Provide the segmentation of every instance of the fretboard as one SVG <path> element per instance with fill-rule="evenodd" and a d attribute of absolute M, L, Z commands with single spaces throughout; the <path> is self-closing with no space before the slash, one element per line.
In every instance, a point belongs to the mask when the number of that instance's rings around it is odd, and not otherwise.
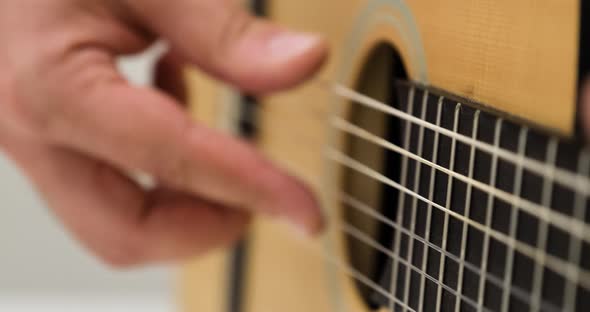
<path fill-rule="evenodd" d="M 378 183 L 383 190 L 381 207 L 376 207 L 343 188 L 339 191 L 342 204 L 380 225 L 379 235 L 368 233 L 353 224 L 345 223 L 341 228 L 348 236 L 378 253 L 383 269 L 376 271 L 371 302 L 395 311 L 590 311 L 590 155 L 583 146 L 478 108 L 461 100 L 444 96 L 440 92 L 407 82 L 396 82 L 394 104 L 383 103 L 341 86 L 334 86 L 335 94 L 352 104 L 387 116 L 389 127 L 387 135 L 374 132 L 339 116 L 332 116 L 331 125 L 336 131 L 381 150 L 387 163 L 377 168 L 335 146 L 330 152 L 330 158 L 348 171 L 364 177 L 370 183 Z"/>

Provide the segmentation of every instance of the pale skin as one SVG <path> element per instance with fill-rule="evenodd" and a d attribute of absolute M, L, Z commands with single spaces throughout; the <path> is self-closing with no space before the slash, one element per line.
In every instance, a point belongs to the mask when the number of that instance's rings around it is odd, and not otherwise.
<path fill-rule="evenodd" d="M 182 66 L 193 66 L 244 91 L 262 94 L 288 89 L 311 77 L 321 65 L 327 53 L 326 43 L 319 36 L 295 32 L 252 17 L 234 0 L 120 0 L 21 0 L 0 1 L 0 148 L 21 167 L 56 215 L 77 239 L 107 264 L 117 267 L 125 267 L 180 260 L 231 244 L 243 234 L 253 214 L 261 214 L 291 223 L 307 234 L 316 234 L 322 229 L 322 220 L 315 197 L 307 187 L 268 161 L 251 146 L 192 121 L 183 108 Z M 158 88 L 131 87 L 114 67 L 116 56 L 142 51 L 159 38 L 167 40 L 171 51 L 160 61 L 157 72 Z M 128 172 L 145 172 L 156 178 L 157 189 L 146 191 L 127 176 Z"/>
<path fill-rule="evenodd" d="M 117 267 L 125 267 L 182 260 L 232 243 L 242 236 L 252 215 L 261 214 L 291 223 L 305 233 L 312 235 L 322 230 L 323 222 L 315 197 L 307 187 L 268 161 L 251 146 L 192 121 L 183 109 L 184 90 L 181 74 L 182 66 L 193 66 L 244 91 L 261 94 L 284 90 L 304 82 L 318 70 L 327 55 L 326 41 L 314 35 L 295 32 L 250 16 L 233 0 L 5 0 L 0 2 L 0 149 L 15 161 L 31 180 L 56 215 L 78 240 L 107 264 Z M 115 68 L 116 56 L 142 51 L 159 38 L 166 40 L 172 49 L 159 63 L 156 79 L 159 88 L 141 88 L 130 86 Z M 145 190 L 127 176 L 128 172 L 145 172 L 155 177 L 158 185 L 154 190 Z M 590 88 L 585 88 L 581 95 L 583 125 L 590 125 Z"/>

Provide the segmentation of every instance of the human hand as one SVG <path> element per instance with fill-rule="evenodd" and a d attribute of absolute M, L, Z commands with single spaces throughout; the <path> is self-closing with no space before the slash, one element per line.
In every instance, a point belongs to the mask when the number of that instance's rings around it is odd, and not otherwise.
<path fill-rule="evenodd" d="M 318 232 L 322 226 L 319 209 L 313 195 L 305 186 L 273 165 L 248 145 L 191 121 L 182 109 L 181 100 L 183 96 L 181 69 L 184 64 L 192 64 L 217 78 L 253 93 L 266 93 L 291 87 L 306 79 L 318 69 L 326 55 L 326 43 L 318 37 L 289 31 L 250 16 L 231 0 L 179 0 L 169 1 L 147 0 L 22 0 L 0 2 L 0 146 L 28 175 L 56 214 L 75 236 L 100 258 L 114 266 L 127 266 L 181 259 L 232 243 L 242 235 L 251 214 L 259 213 L 288 220 L 309 234 Z M 159 63 L 157 72 L 160 89 L 133 87 L 125 81 L 115 67 L 116 56 L 142 51 L 158 38 L 164 38 L 172 48 Z M 153 190 L 144 190 L 123 173 L 139 171 L 154 175 L 158 186 Z"/>

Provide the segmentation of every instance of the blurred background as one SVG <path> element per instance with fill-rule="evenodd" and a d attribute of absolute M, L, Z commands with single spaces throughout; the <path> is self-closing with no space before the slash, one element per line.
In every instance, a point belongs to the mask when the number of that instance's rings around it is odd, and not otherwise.
<path fill-rule="evenodd" d="M 0 150 L 0 311 L 19 312 L 80 312 L 117 312 L 121 311 L 164 312 L 175 311 L 175 271 L 171 268 L 153 268 L 127 272 L 111 271 L 88 254 L 62 228 L 27 181 Z M 164 49 L 163 45 L 158 45 L 141 55 L 121 59 L 119 63 L 120 68 L 133 83 L 140 85 L 150 85 L 153 64 Z"/>

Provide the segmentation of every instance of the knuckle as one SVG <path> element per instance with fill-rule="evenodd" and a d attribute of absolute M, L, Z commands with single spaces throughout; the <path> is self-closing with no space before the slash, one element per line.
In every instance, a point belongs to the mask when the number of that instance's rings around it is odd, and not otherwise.
<path fill-rule="evenodd" d="M 48 136 L 56 131 L 57 125 L 59 125 L 63 119 L 63 112 L 67 111 L 65 102 L 53 101 L 49 97 L 45 100 L 27 100 L 22 102 L 23 112 L 24 117 L 29 125 L 39 134 L 44 136 Z"/>
<path fill-rule="evenodd" d="M 98 66 L 110 61 L 104 55 L 93 49 L 87 49 L 62 57 L 65 61 L 41 60 L 28 66 L 23 66 L 17 76 L 16 94 L 23 118 L 40 134 L 46 136 L 51 136 L 68 130 L 77 123 L 83 123 L 86 118 L 83 107 L 87 99 L 97 94 L 97 88 L 101 86 L 103 82 L 111 81 L 118 78 L 109 70 L 105 70 L 106 66 Z"/>
<path fill-rule="evenodd" d="M 21 82 L 26 80 L 20 78 L 21 74 L 13 70 L 7 71 L 4 73 L 0 74 L 0 131 L 5 132 L 10 132 L 14 134 L 24 134 L 27 136 L 34 136 L 39 132 L 32 128 L 33 124 L 29 107 L 30 98 L 35 92 L 30 87 L 25 88 L 26 85 Z"/>
<path fill-rule="evenodd" d="M 50 87 L 45 79 L 36 74 L 35 70 L 23 69 L 19 74 L 16 80 L 15 89 L 16 106 L 15 111 L 24 122 L 37 133 L 43 135 L 52 132 L 59 120 L 62 116 L 62 112 L 67 111 L 66 107 L 67 101 L 56 101 L 54 95 L 47 92 Z"/>
<path fill-rule="evenodd" d="M 42 57 L 36 57 L 15 68 L 14 83 L 14 94 L 15 102 L 18 106 L 16 111 L 25 122 L 36 129 L 42 134 L 47 127 L 45 126 L 50 122 L 51 116 L 50 112 L 53 108 L 59 102 L 53 101 L 54 96 L 48 93 L 51 88 L 52 79 L 50 79 L 52 71 L 47 61 Z"/>

